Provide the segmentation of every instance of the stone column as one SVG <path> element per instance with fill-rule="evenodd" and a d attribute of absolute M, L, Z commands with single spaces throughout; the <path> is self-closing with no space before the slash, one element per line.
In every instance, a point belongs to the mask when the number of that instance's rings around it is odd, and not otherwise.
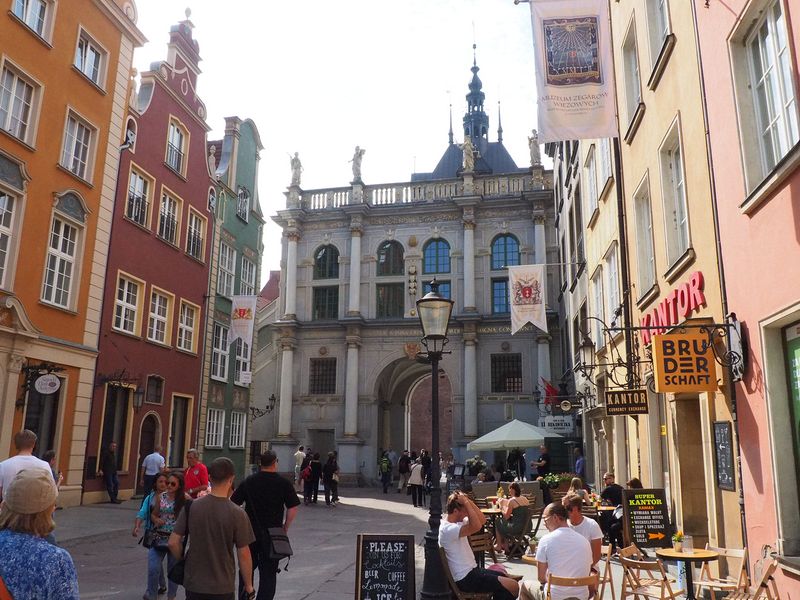
<path fill-rule="evenodd" d="M 538 372 L 539 376 L 549 380 L 551 379 L 550 350 L 550 346 L 551 336 L 544 334 L 536 337 L 537 344 L 538 360 Z"/>
<path fill-rule="evenodd" d="M 361 266 L 361 238 L 363 230 L 360 215 L 354 215 L 351 219 L 350 281 L 349 288 L 348 316 L 360 316 L 360 288 Z"/>
<path fill-rule="evenodd" d="M 351 328 L 348 332 L 346 340 L 347 344 L 345 398 L 344 433 L 346 437 L 355 437 L 358 433 L 358 388 L 359 366 L 359 348 L 361 339 L 357 329 Z"/>
<path fill-rule="evenodd" d="M 477 380 L 477 368 L 476 347 L 477 341 L 474 333 L 468 334 L 465 331 L 464 338 L 464 434 L 466 438 L 477 437 L 478 433 L 478 403 Z"/>
<path fill-rule="evenodd" d="M 476 312 L 475 293 L 475 265 L 474 232 L 475 225 L 474 218 L 474 210 L 470 207 L 465 207 L 463 224 L 464 228 L 464 247 L 463 251 L 464 261 L 464 312 Z"/>
<path fill-rule="evenodd" d="M 291 340 L 283 339 L 281 342 L 282 349 L 281 372 L 278 429 L 278 437 L 291 437 L 292 427 L 293 383 L 293 377 L 294 369 L 293 365 L 294 351 L 294 345 Z"/>
<path fill-rule="evenodd" d="M 292 320 L 296 318 L 296 299 L 297 251 L 297 245 L 300 238 L 300 233 L 296 230 L 290 229 L 287 233 L 288 242 L 287 247 L 287 255 L 285 275 L 285 295 L 286 299 L 284 319 Z"/>
<path fill-rule="evenodd" d="M 16 409 L 17 395 L 19 388 L 19 380 L 24 358 L 21 354 L 12 353 L 7 355 L 6 372 L 7 376 L 0 386 L 0 460 L 8 457 L 7 452 L 11 445 L 11 439 L 13 428 L 14 413 Z"/>
<path fill-rule="evenodd" d="M 533 216 L 534 226 L 534 264 L 547 264 L 547 249 L 545 223 L 545 216 L 544 212 L 536 211 Z M 550 296 L 550 291 L 547 285 L 547 274 L 548 270 L 546 266 L 543 275 L 543 279 L 544 289 L 547 290 L 545 298 L 545 307 L 548 307 Z"/>
<path fill-rule="evenodd" d="M 627 452 L 628 444 L 626 424 L 627 417 L 623 416 L 615 416 L 613 419 L 613 448 L 614 470 L 615 478 L 618 483 L 627 481 L 629 477 L 628 472 L 628 461 Z"/>

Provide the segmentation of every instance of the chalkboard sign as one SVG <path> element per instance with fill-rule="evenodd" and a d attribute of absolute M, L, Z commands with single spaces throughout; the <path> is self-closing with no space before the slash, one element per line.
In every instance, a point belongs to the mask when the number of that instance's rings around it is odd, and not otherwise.
<path fill-rule="evenodd" d="M 666 548 L 672 545 L 671 537 L 672 533 L 665 493 L 665 489 L 625 489 L 623 493 L 623 517 L 626 542 L 636 544 L 639 548 L 656 547 Z"/>
<path fill-rule="evenodd" d="M 416 598 L 415 581 L 415 540 L 413 535 L 378 535 L 358 534 L 357 539 L 356 573 L 355 600 L 404 600 Z"/>
<path fill-rule="evenodd" d="M 730 422 L 713 422 L 715 445 L 715 460 L 717 485 L 720 489 L 733 491 L 735 488 L 735 471 L 733 454 L 732 435 L 732 427 Z"/>

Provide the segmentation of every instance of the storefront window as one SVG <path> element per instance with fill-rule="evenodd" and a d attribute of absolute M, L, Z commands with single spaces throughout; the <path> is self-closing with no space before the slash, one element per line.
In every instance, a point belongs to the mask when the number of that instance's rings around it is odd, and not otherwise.
<path fill-rule="evenodd" d="M 55 440 L 57 428 L 59 397 L 64 384 L 62 379 L 62 388 L 52 394 L 41 394 L 32 387 L 28 393 L 25 412 L 24 428 L 32 431 L 37 434 L 38 440 L 33 453 L 40 458 L 47 450 L 55 450 Z"/>
<path fill-rule="evenodd" d="M 117 470 L 123 470 L 123 458 L 125 454 L 128 424 L 128 404 L 131 388 L 110 384 L 107 388 L 102 436 L 102 449 L 106 449 L 113 440 L 117 445 Z"/>
<path fill-rule="evenodd" d="M 784 332 L 788 390 L 791 409 L 793 440 L 795 455 L 795 464 L 800 464 L 800 321 L 786 328 Z M 797 478 L 800 479 L 800 473 Z"/>

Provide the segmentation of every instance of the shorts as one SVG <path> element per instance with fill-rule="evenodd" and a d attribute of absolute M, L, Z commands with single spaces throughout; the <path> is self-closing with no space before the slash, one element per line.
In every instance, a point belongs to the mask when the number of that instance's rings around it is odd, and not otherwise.
<path fill-rule="evenodd" d="M 467 576 L 456 582 L 459 589 L 465 592 L 492 592 L 494 599 L 506 599 L 513 600 L 514 596 L 500 583 L 498 578 L 504 576 L 500 573 L 495 571 L 481 569 L 476 567 L 469 572 Z"/>

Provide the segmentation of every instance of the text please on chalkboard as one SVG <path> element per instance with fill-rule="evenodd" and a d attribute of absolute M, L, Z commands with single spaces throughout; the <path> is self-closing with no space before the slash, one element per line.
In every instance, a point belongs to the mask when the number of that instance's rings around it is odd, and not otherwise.
<path fill-rule="evenodd" d="M 356 575 L 356 600 L 403 600 L 416 598 L 414 552 L 415 543 L 413 535 L 377 535 L 359 534 L 357 540 Z"/>

